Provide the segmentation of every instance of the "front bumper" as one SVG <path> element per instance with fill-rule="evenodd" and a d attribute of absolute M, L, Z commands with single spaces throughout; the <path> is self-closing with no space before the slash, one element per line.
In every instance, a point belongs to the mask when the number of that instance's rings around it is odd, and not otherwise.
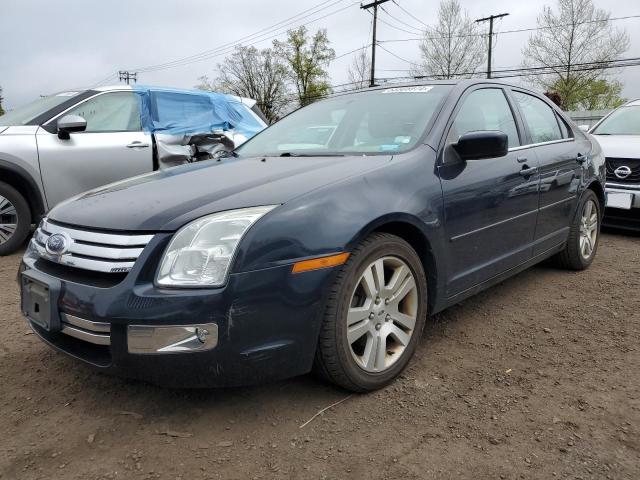
<path fill-rule="evenodd" d="M 603 226 L 625 229 L 629 230 L 640 231 L 640 185 L 629 185 L 614 183 L 607 183 L 606 188 L 607 202 L 607 206 L 603 220 Z M 610 201 L 613 196 L 617 197 L 614 203 Z"/>
<path fill-rule="evenodd" d="M 153 284 L 154 262 L 149 259 L 159 258 L 167 241 L 158 235 L 145 249 L 131 271 L 116 285 L 84 284 L 75 277 L 53 274 L 47 261 L 26 256 L 20 270 L 36 271 L 39 278 L 60 284 L 56 302 L 59 327 L 50 331 L 32 321 L 27 320 L 35 333 L 49 345 L 106 373 L 143 380 L 169 387 L 215 387 L 244 385 L 276 380 L 307 373 L 312 367 L 323 310 L 325 292 L 334 275 L 334 269 L 326 269 L 297 274 L 291 274 L 291 264 L 251 272 L 231 274 L 225 287 L 214 289 L 160 289 Z M 131 328 L 207 325 L 210 331 L 215 324 L 215 346 L 200 351 L 180 352 L 153 352 L 136 349 Z M 81 338 L 83 334 L 95 334 L 104 341 L 94 342 Z M 71 335 L 62 328 L 79 330 L 81 335 Z M 94 331 L 97 325 L 103 331 Z"/>

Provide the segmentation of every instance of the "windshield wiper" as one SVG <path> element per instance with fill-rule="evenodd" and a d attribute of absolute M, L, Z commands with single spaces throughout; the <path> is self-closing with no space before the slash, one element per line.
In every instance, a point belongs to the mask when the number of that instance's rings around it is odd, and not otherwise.
<path fill-rule="evenodd" d="M 332 153 L 304 153 L 288 152 L 284 152 L 279 155 L 281 157 L 344 157 L 344 154 Z"/>

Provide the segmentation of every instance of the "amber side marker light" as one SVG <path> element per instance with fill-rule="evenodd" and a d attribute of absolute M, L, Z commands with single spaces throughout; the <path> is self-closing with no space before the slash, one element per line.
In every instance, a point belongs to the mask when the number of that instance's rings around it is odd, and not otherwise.
<path fill-rule="evenodd" d="M 339 254 L 312 259 L 298 262 L 293 265 L 292 273 L 298 273 L 337 266 L 345 263 L 351 253 L 346 252 Z"/>

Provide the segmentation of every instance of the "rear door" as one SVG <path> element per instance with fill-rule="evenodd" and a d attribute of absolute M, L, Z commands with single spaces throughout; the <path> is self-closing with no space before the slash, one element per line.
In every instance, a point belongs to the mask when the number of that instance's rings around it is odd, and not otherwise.
<path fill-rule="evenodd" d="M 465 94 L 458 104 L 451 120 L 439 170 L 443 192 L 445 215 L 445 227 L 449 242 L 447 294 L 451 296 L 473 287 L 530 259 L 538 206 L 538 187 L 537 160 L 530 148 L 523 146 L 524 140 L 521 123 L 503 88 L 482 86 Z M 451 146 L 464 133 L 480 130 L 500 130 L 509 136 L 509 151 L 506 156 L 498 158 L 461 161 Z"/>
<path fill-rule="evenodd" d="M 96 187 L 153 170 L 153 153 L 151 135 L 142 131 L 140 116 L 140 103 L 135 93 L 129 91 L 104 92 L 83 101 L 55 118 L 39 129 L 36 135 L 42 178 L 47 199 L 50 208 L 69 197 Z M 85 132 L 72 133 L 67 140 L 60 139 L 55 132 L 56 119 L 68 114 L 79 115 L 87 120 L 87 128 Z"/>
<path fill-rule="evenodd" d="M 581 163 L 591 151 L 590 141 L 575 138 L 570 127 L 547 102 L 530 93 L 513 89 L 512 94 L 528 133 L 528 142 L 538 160 L 540 175 L 540 184 L 539 211 L 535 235 L 534 255 L 541 254 L 566 240 L 569 231 L 569 227 L 577 206 L 578 196 L 578 187 L 581 181 L 582 169 Z"/>

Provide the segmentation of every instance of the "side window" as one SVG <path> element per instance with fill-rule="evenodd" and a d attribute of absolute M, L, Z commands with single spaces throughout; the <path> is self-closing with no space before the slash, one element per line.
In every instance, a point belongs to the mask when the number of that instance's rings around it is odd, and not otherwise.
<path fill-rule="evenodd" d="M 556 116 L 552 108 L 543 101 L 536 97 L 525 93 L 514 91 L 513 94 L 518 104 L 525 122 L 529 129 L 533 143 L 539 143 L 563 139 Z"/>
<path fill-rule="evenodd" d="M 476 90 L 469 94 L 464 100 L 462 105 L 455 118 L 446 141 L 450 143 L 456 142 L 460 136 L 471 131 L 490 130 L 498 130 L 508 135 L 508 147 L 515 147 L 520 145 L 517 127 L 510 107 L 502 90 L 497 88 L 487 88 Z"/>
<path fill-rule="evenodd" d="M 558 122 L 560 126 L 562 137 L 566 139 L 574 137 L 572 132 L 570 128 L 567 124 L 562 117 L 560 117 L 556 112 L 556 115 Z"/>
<path fill-rule="evenodd" d="M 82 103 L 66 113 L 82 116 L 87 122 L 86 132 L 107 132 L 130 131 L 141 131 L 139 102 L 136 94 L 129 92 L 113 92 L 99 95 Z"/>

